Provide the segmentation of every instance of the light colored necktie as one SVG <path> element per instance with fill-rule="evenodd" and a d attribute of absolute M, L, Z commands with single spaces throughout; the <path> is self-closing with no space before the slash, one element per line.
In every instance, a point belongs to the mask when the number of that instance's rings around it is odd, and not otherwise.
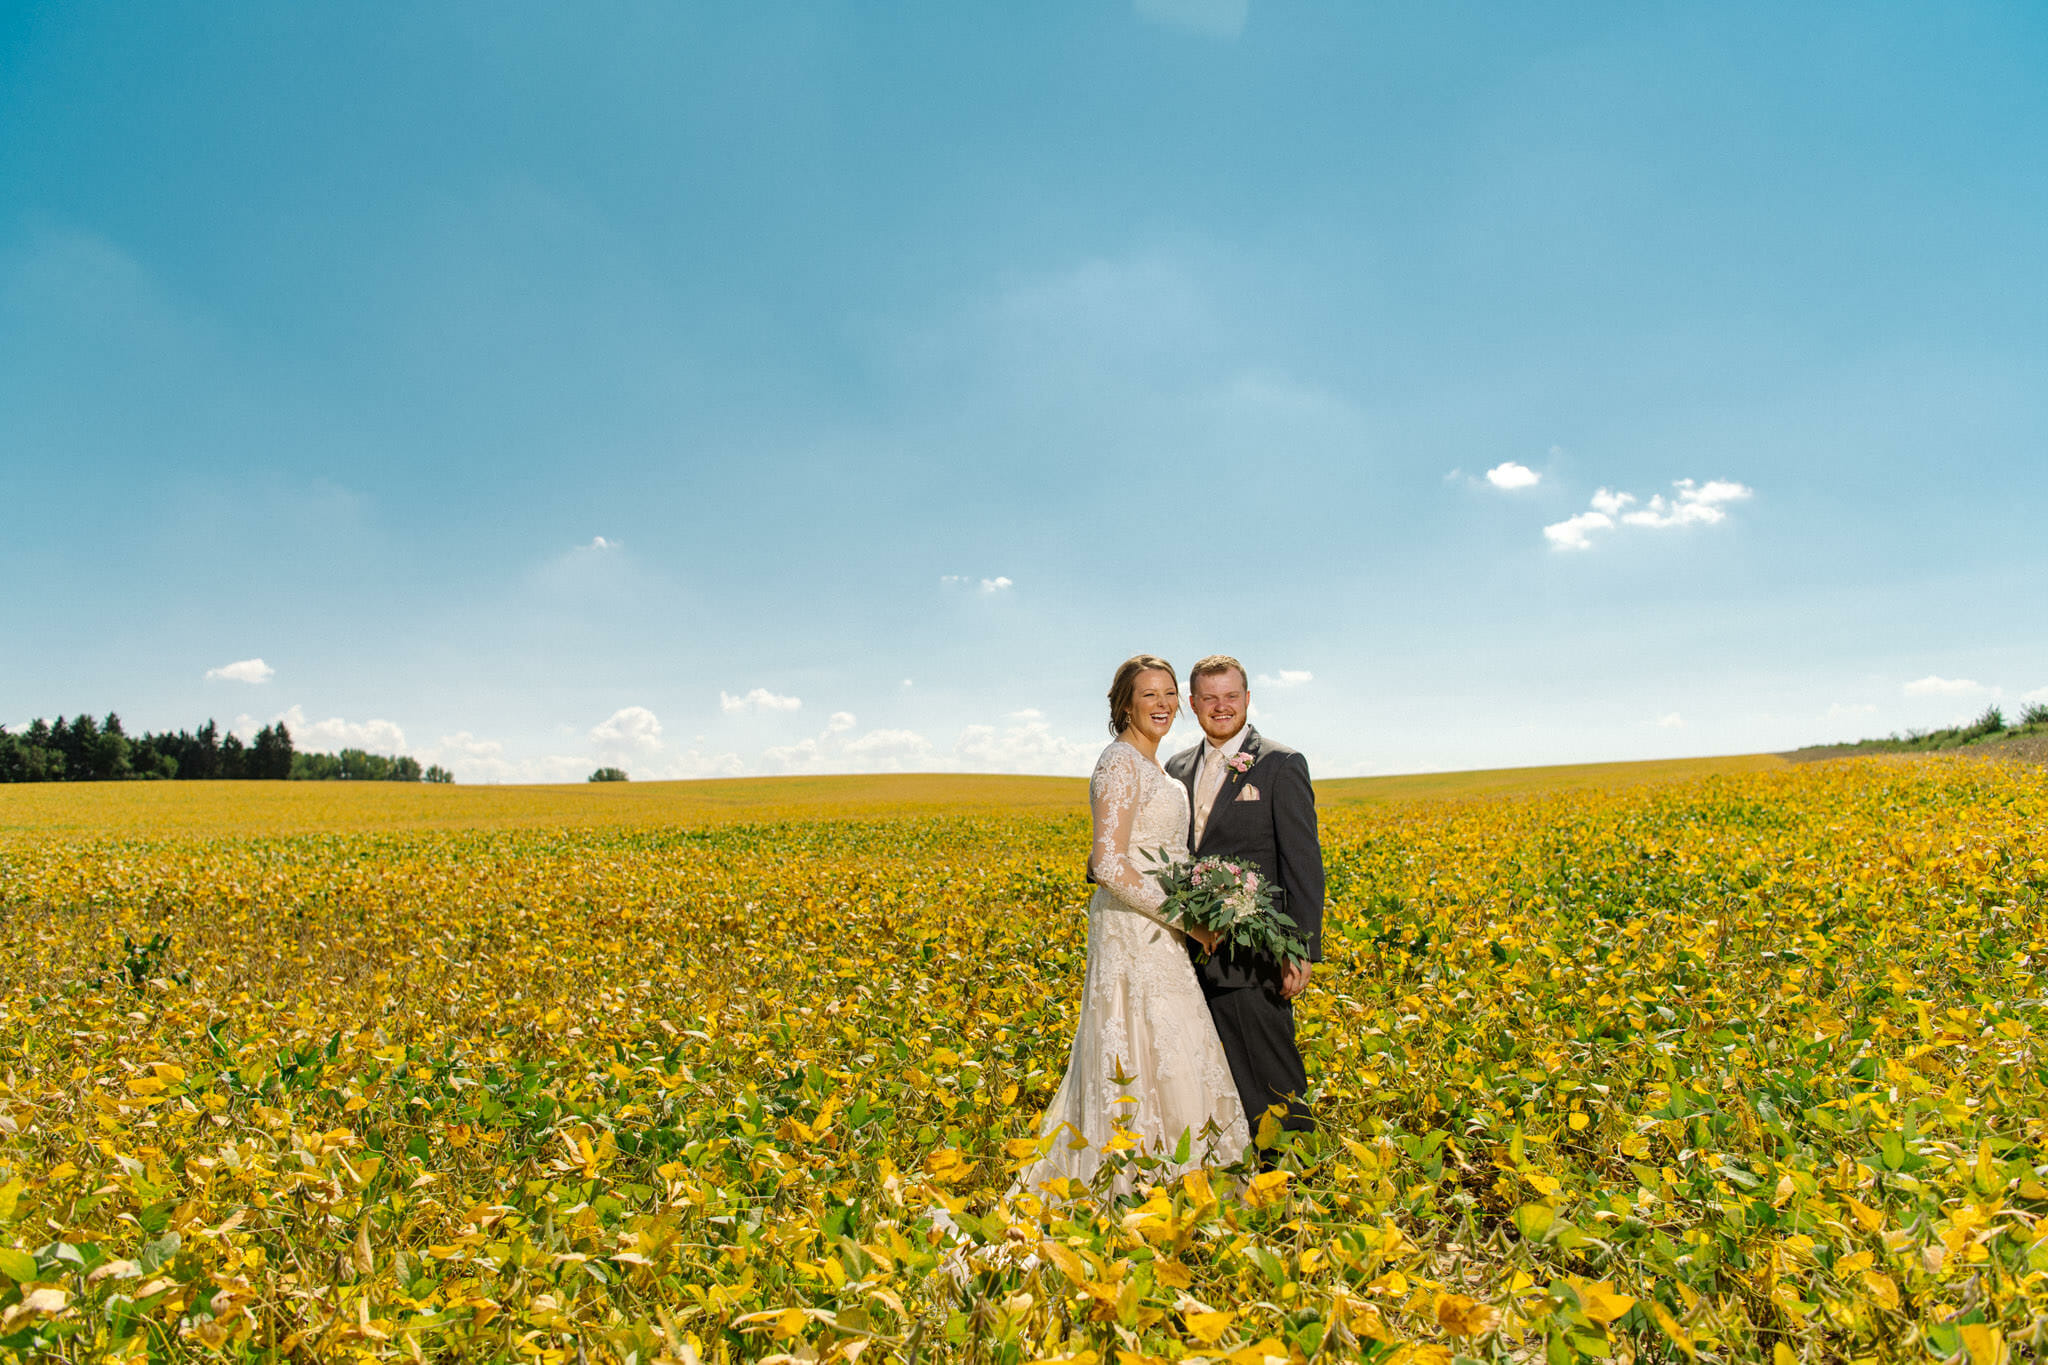
<path fill-rule="evenodd" d="M 1196 792 L 1196 811 L 1192 846 L 1199 848 L 1203 834 L 1221 785 L 1224 762 L 1222 750 L 1212 748 L 1205 754 Z"/>

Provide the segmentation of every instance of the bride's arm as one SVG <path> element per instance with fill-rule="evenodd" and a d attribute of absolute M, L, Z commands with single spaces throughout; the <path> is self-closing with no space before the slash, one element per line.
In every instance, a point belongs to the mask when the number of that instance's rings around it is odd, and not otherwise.
<path fill-rule="evenodd" d="M 1104 756 L 1091 782 L 1090 798 L 1094 835 L 1090 869 L 1097 883 L 1112 892 L 1125 907 L 1177 932 L 1177 928 L 1158 913 L 1166 897 L 1153 878 L 1138 866 L 1129 851 L 1130 835 L 1139 797 L 1138 756 L 1119 746 Z"/>

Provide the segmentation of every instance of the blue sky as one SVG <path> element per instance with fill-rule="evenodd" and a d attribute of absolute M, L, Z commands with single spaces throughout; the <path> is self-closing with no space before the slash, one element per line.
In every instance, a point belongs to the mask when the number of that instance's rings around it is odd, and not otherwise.
<path fill-rule="evenodd" d="M 1934 723 L 2048 694 L 2048 498 L 2048 9 L 2016 4 L 1513 8 L 1106 0 L 1029 6 L 0 6 L 0 721 L 115 708 L 133 728 L 291 719 L 304 747 L 404 748 L 472 780 L 577 779 L 602 760 L 646 777 L 888 767 L 1085 772 L 1102 741 L 1102 691 L 1125 654 L 1236 652 L 1252 667 L 1258 722 L 1330 775 L 1760 750 Z"/>

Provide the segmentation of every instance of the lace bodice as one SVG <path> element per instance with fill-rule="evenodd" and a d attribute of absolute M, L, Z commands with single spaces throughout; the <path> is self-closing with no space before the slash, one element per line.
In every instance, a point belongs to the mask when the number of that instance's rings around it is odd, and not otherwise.
<path fill-rule="evenodd" d="M 1089 788 L 1094 837 L 1090 868 L 1098 883 L 1129 908 L 1156 920 L 1164 898 L 1155 876 L 1161 859 L 1183 860 L 1187 856 L 1188 802 L 1185 787 L 1126 741 L 1116 740 L 1106 748 L 1097 763 Z"/>

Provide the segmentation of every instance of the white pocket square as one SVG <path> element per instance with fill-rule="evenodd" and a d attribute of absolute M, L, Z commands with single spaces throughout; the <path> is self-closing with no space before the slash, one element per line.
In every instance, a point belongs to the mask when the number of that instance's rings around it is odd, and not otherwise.
<path fill-rule="evenodd" d="M 1239 801 L 1258 801 L 1262 798 L 1256 785 L 1246 784 L 1235 799 Z"/>

